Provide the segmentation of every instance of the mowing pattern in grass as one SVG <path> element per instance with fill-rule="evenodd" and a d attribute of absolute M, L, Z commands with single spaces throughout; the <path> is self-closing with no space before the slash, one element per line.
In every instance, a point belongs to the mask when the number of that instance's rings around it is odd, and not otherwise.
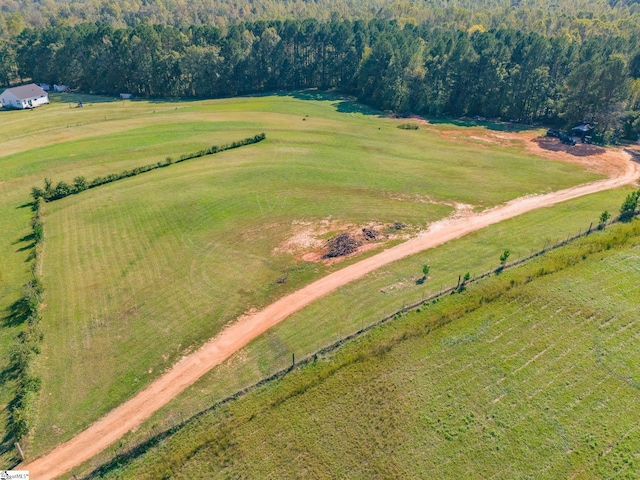
<path fill-rule="evenodd" d="M 240 351 L 159 412 L 136 432 L 123 441 L 128 445 L 134 445 L 159 428 L 167 428 L 237 391 L 289 365 L 292 353 L 300 358 L 359 329 L 408 304 L 437 292 L 441 286 L 455 285 L 458 277 L 467 271 L 478 273 L 499 266 L 499 254 L 507 247 L 511 249 L 514 260 L 557 240 L 588 227 L 590 221 L 597 218 L 603 208 L 615 208 L 624 198 L 627 190 L 601 193 L 524 215 L 488 228 L 451 243 L 395 263 L 336 291 L 294 315 Z M 423 263 L 433 265 L 428 280 L 421 285 L 415 282 L 421 278 Z M 111 449 L 103 458 L 113 454 Z"/>
<path fill-rule="evenodd" d="M 522 195 L 570 186 L 597 178 L 576 166 L 537 158 L 524 153 L 521 147 L 482 147 L 463 141 L 452 143 L 434 129 L 406 131 L 395 128 L 400 121 L 382 118 L 339 97 L 316 95 L 313 100 L 279 96 L 200 102 L 145 102 L 92 104 L 88 97 L 82 110 L 54 104 L 29 117 L 13 112 L 3 114 L 7 128 L 0 133 L 6 155 L 0 158 L 2 168 L 0 208 L 3 227 L 2 304 L 14 302 L 29 275 L 23 261 L 29 252 L 16 253 L 15 241 L 25 235 L 29 212 L 15 208 L 27 199 L 30 187 L 48 176 L 56 181 L 81 176 L 89 178 L 158 161 L 265 130 L 270 142 L 216 156 L 215 162 L 196 160 L 180 166 L 169 175 L 158 170 L 141 178 L 132 178 L 76 198 L 70 197 L 51 206 L 44 259 L 46 332 L 38 368 L 43 380 L 43 399 L 30 453 L 39 453 L 70 435 L 139 389 L 188 349 L 201 343 L 249 307 L 257 307 L 325 273 L 329 268 L 307 264 L 285 253 L 274 255 L 272 250 L 293 234 L 293 221 L 317 222 L 331 217 L 338 225 L 398 221 L 418 228 L 451 212 L 456 201 L 482 208 Z M 288 268 L 290 272 L 286 285 L 273 284 Z M 6 329 L 7 339 L 15 336 L 14 330 Z"/>
<path fill-rule="evenodd" d="M 635 361 L 640 353 L 637 292 L 633 287 L 637 283 L 640 254 L 640 221 L 596 236 L 507 273 L 378 330 L 346 347 L 326 362 L 322 361 L 200 418 L 142 456 L 102 473 L 105 478 L 237 478 L 349 477 L 354 478 L 637 478 L 640 469 L 634 454 L 640 445 L 640 413 L 637 409 L 640 369 Z M 462 313 L 452 323 L 434 330 L 431 324 L 456 312 Z M 616 247 L 614 238 L 629 235 L 626 247 Z M 590 254 L 589 242 L 596 242 L 605 249 Z M 539 272 L 561 270 L 525 283 Z M 500 299 L 481 305 L 496 294 Z"/>

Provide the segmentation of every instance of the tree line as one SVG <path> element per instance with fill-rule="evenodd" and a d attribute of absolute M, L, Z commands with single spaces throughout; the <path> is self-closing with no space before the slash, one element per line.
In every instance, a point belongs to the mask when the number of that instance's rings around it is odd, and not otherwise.
<path fill-rule="evenodd" d="M 223 28 L 212 26 L 177 27 L 156 25 L 116 28 L 106 24 L 86 24 L 38 29 L 25 29 L 3 55 L 9 60 L 0 81 L 8 82 L 12 75 L 41 82 L 66 84 L 86 92 L 115 94 L 125 92 L 145 97 L 183 97 L 212 98 L 262 92 L 316 88 L 355 95 L 361 101 L 377 108 L 403 114 L 463 117 L 477 116 L 522 122 L 542 122 L 565 126 L 584 121 L 596 123 L 601 134 L 636 138 L 640 129 L 640 30 L 618 35 L 595 35 L 585 40 L 566 35 L 550 36 L 508 28 L 485 29 L 478 25 L 466 30 L 399 23 L 394 20 L 337 20 L 326 22 L 310 19 L 243 23 Z M 6 71 L 11 64 L 14 72 Z"/>

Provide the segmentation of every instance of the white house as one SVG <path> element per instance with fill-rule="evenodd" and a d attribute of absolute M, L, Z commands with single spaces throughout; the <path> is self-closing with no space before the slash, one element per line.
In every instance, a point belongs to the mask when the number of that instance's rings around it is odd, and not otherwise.
<path fill-rule="evenodd" d="M 48 95 L 42 88 L 37 85 L 32 83 L 27 85 L 20 86 L 6 89 L 0 96 L 0 102 L 4 108 L 29 109 L 45 104 L 49 103 Z"/>
<path fill-rule="evenodd" d="M 132 99 L 133 95 L 129 93 L 120 93 L 120 98 L 124 100 L 125 99 Z"/>

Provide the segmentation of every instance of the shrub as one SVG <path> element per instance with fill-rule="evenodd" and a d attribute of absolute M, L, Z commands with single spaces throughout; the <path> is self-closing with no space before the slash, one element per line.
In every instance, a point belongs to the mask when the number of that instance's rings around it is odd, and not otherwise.
<path fill-rule="evenodd" d="M 611 215 L 609 211 L 605 210 L 600 216 L 599 219 L 599 223 L 598 227 L 600 230 L 603 229 L 607 222 L 611 219 Z"/>
<path fill-rule="evenodd" d="M 640 189 L 634 192 L 633 192 L 628 195 L 623 203 L 620 208 L 620 219 L 624 221 L 630 220 L 635 214 L 638 204 L 640 197 Z"/>
<path fill-rule="evenodd" d="M 410 122 L 406 122 L 408 123 L 403 123 L 397 126 L 397 128 L 407 130 L 418 130 L 419 128 L 418 124 Z"/>
<path fill-rule="evenodd" d="M 85 177 L 81 176 L 77 176 L 79 177 L 74 178 L 74 188 L 76 192 L 78 192 L 86 190 L 88 186 Z"/>

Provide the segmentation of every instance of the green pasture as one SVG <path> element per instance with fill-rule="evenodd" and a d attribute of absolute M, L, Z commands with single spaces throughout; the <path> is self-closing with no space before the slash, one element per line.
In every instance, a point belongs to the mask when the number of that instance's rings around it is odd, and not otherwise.
<path fill-rule="evenodd" d="M 121 444 L 119 457 L 90 478 L 434 478 L 577 478 L 637 478 L 640 471 L 637 454 L 640 443 L 640 413 L 637 408 L 640 371 L 637 360 L 640 354 L 637 289 L 640 259 L 640 227 L 625 225 L 593 235 L 522 266 L 471 286 L 465 294 L 452 296 L 378 328 L 332 354 L 194 420 L 169 436 L 159 435 L 162 428 L 147 433 L 148 446 L 131 455 Z M 444 318 L 451 320 L 438 328 Z"/>
<path fill-rule="evenodd" d="M 216 368 L 158 412 L 135 432 L 128 435 L 122 443 L 107 450 L 92 462 L 94 466 L 106 461 L 118 451 L 137 445 L 156 432 L 168 429 L 230 395 L 290 365 L 292 353 L 300 359 L 408 305 L 456 284 L 459 276 L 469 272 L 476 275 L 498 267 L 500 254 L 506 249 L 511 249 L 513 261 L 588 228 L 604 209 L 615 210 L 631 188 L 605 192 L 577 199 L 545 209 L 534 211 L 489 227 L 452 242 L 391 264 L 324 297 L 273 328 L 231 357 L 228 361 Z M 429 278 L 423 285 L 416 282 L 422 276 L 421 267 L 426 262 L 432 267 Z"/>
<path fill-rule="evenodd" d="M 395 128 L 401 120 L 388 119 L 343 97 L 303 93 L 298 94 L 190 102 L 110 101 L 96 97 L 56 97 L 54 103 L 31 112 L 1 112 L 3 149 L 0 154 L 0 307 L 5 312 L 18 297 L 21 286 L 29 277 L 29 190 L 47 178 L 69 182 L 81 174 L 89 179 L 264 132 L 268 140 L 257 145 L 191 161 L 105 186 L 45 206 L 45 239 L 42 272 L 46 290 L 43 310 L 45 339 L 35 368 L 43 383 L 35 428 L 27 443 L 30 453 L 40 453 L 73 434 L 137 391 L 183 355 L 219 331 L 225 323 L 353 260 L 329 267 L 304 262 L 292 254 L 273 251 L 293 234 L 295 222 L 333 221 L 335 233 L 347 225 L 402 222 L 413 232 L 454 211 L 453 203 L 466 203 L 477 210 L 505 202 L 520 195 L 559 189 L 599 178 L 573 165 L 529 156 L 519 144 L 506 148 L 443 139 L 436 128 L 408 131 Z M 0 356 L 3 360 L 20 326 L 5 322 L 0 332 Z M 11 383 L 5 380 L 0 399 L 5 405 L 11 398 Z M 288 282 L 282 286 L 274 282 L 288 271 Z M 64 101 L 83 99 L 84 109 Z"/>

